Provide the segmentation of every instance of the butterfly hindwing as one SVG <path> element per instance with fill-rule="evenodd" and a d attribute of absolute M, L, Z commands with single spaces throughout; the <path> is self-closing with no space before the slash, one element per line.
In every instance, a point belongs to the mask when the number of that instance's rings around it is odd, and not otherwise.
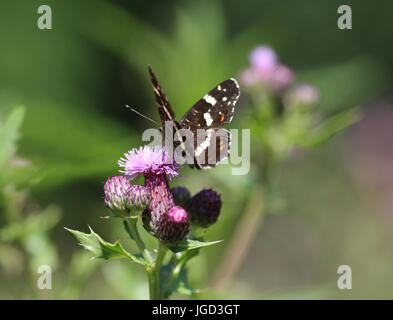
<path fill-rule="evenodd" d="M 222 126 L 228 124 L 232 121 L 235 106 L 240 94 L 240 90 L 237 81 L 231 78 L 222 82 L 203 97 L 185 114 L 179 122 L 182 127 L 189 128 L 210 128 Z"/>
<path fill-rule="evenodd" d="M 223 128 L 209 128 L 204 131 L 204 134 L 194 134 L 194 144 L 195 148 L 194 155 L 194 163 L 193 167 L 200 169 L 206 169 L 214 167 L 220 162 L 229 157 L 230 153 L 231 133 L 227 130 Z"/>

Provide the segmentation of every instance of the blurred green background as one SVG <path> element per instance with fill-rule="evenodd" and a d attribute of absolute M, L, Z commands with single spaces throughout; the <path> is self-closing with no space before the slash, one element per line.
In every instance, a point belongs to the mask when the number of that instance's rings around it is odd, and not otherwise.
<path fill-rule="evenodd" d="M 14 173 L 3 169 L 0 185 L 17 208 L 21 195 L 14 195 L 20 191 L 34 202 L 32 211 L 41 212 L 36 234 L 28 239 L 9 236 L 14 230 L 4 232 L 10 241 L 0 241 L 0 299 L 28 298 L 135 299 L 147 298 L 148 290 L 144 272 L 137 266 L 121 260 L 95 262 L 77 246 L 74 238 L 64 230 L 64 226 L 86 231 L 88 224 L 109 241 L 119 240 L 127 244 L 127 237 L 119 221 L 103 221 L 99 217 L 106 215 L 102 187 L 107 177 L 118 172 L 117 160 L 127 151 L 142 144 L 141 133 L 152 124 L 124 108 L 126 103 L 151 117 L 158 118 L 146 64 L 151 64 L 179 118 L 197 100 L 221 80 L 235 76 L 248 65 L 249 52 L 257 45 L 266 44 L 274 48 L 282 61 L 293 69 L 298 80 L 310 83 L 320 89 L 321 102 L 318 108 L 327 115 L 356 106 L 364 110 L 362 121 L 337 135 L 320 148 L 295 152 L 279 169 L 276 181 L 287 202 L 286 208 L 279 213 L 267 215 L 229 290 L 205 290 L 192 298 L 281 299 L 303 298 L 344 299 L 393 297 L 393 203 L 391 195 L 393 188 L 393 47 L 392 2 L 299 0 L 295 1 L 205 1 L 53 1 L 18 0 L 0 2 L 0 122 L 16 107 L 25 106 L 25 115 L 20 131 L 16 163 L 24 168 Z M 222 194 L 223 207 L 219 222 L 207 231 L 208 240 L 225 239 L 222 245 L 208 249 L 190 265 L 190 282 L 199 288 L 208 288 L 226 251 L 233 231 L 242 216 L 254 177 L 252 171 L 246 176 L 231 176 L 228 165 L 201 172 L 186 168 L 181 172 L 186 178 L 176 178 L 171 185 L 185 185 L 194 193 L 205 187 L 213 187 Z M 50 264 L 53 270 L 53 290 L 36 289 L 37 267 L 41 264 Z M 353 290 L 337 289 L 337 267 L 344 264 L 352 267 Z M 352 7 L 353 30 L 339 30 L 337 9 L 343 3 Z M 53 30 L 39 30 L 37 8 L 43 4 L 51 5 Z M 237 119 L 248 105 L 241 98 L 233 123 L 227 128 L 238 128 Z M 12 212 L 3 202 L 0 213 L 0 229 L 7 229 L 5 215 Z"/>

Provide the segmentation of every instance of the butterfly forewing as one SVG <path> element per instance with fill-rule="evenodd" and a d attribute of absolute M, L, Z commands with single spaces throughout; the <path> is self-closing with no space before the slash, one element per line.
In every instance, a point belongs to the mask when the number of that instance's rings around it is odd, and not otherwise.
<path fill-rule="evenodd" d="M 161 121 L 163 126 L 165 125 L 165 121 L 175 121 L 175 115 L 173 110 L 171 106 L 156 77 L 149 64 L 148 68 L 152 83 L 155 96 L 155 98 L 159 113 Z"/>
<path fill-rule="evenodd" d="M 240 94 L 239 86 L 236 80 L 231 78 L 222 82 L 203 97 L 183 116 L 179 122 L 182 127 L 189 128 L 210 128 L 222 126 L 230 123 L 232 120 L 234 112 L 234 108 Z"/>

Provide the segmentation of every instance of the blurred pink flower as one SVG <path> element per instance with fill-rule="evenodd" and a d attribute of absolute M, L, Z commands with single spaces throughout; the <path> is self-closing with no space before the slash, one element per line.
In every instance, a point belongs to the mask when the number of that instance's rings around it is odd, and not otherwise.
<path fill-rule="evenodd" d="M 285 65 L 281 64 L 278 64 L 270 76 L 269 80 L 268 78 L 268 83 L 270 87 L 273 91 L 282 91 L 288 88 L 291 84 L 294 78 L 294 76 L 293 72 L 290 68 Z"/>
<path fill-rule="evenodd" d="M 318 89 L 311 85 L 307 84 L 299 84 L 294 87 L 290 89 L 287 93 L 284 98 L 284 102 L 286 106 L 295 106 L 299 104 L 304 104 L 311 105 L 315 104 L 319 101 L 320 97 L 320 94 Z"/>
<path fill-rule="evenodd" d="M 254 85 L 260 82 L 261 80 L 260 76 L 257 70 L 253 68 L 247 68 L 240 73 L 240 81 L 244 86 L 249 87 Z"/>
<path fill-rule="evenodd" d="M 259 46 L 252 51 L 250 55 L 250 67 L 242 71 L 240 75 L 240 81 L 245 86 L 253 86 L 259 84 L 266 87 L 272 91 L 279 92 L 289 87 L 293 80 L 294 76 L 293 71 L 288 66 L 278 63 L 276 54 L 273 49 L 267 46 Z"/>
<path fill-rule="evenodd" d="M 274 50 L 267 46 L 259 46 L 252 51 L 250 55 L 250 62 L 253 69 L 257 70 L 261 78 L 267 77 L 266 79 L 269 77 L 276 67 L 277 61 L 276 52 L 275 54 Z"/>

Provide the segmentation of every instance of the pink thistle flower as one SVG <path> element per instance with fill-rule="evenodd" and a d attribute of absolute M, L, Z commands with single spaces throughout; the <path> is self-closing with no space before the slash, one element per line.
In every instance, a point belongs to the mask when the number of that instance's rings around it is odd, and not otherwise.
<path fill-rule="evenodd" d="M 161 216 L 175 205 L 173 196 L 169 188 L 167 176 L 171 178 L 178 175 L 177 170 L 183 166 L 174 162 L 172 157 L 166 152 L 165 148 L 158 146 L 151 148 L 147 146 L 138 149 L 134 149 L 125 154 L 125 158 L 121 158 L 118 162 L 120 166 L 124 168 L 121 172 L 125 173 L 131 179 L 136 178 L 139 174 L 143 174 L 145 181 L 145 185 L 151 196 L 151 200 L 148 209 L 144 211 L 143 216 L 144 225 L 147 230 L 157 235 L 158 226 Z"/>
<path fill-rule="evenodd" d="M 118 162 L 119 166 L 125 169 L 119 171 L 125 174 L 132 180 L 140 174 L 149 175 L 168 175 L 170 179 L 178 175 L 177 170 L 181 168 L 182 166 L 174 162 L 173 158 L 164 150 L 166 149 L 159 146 L 153 147 L 144 146 L 137 149 L 135 148 L 124 154 L 125 158 L 121 158 Z"/>

